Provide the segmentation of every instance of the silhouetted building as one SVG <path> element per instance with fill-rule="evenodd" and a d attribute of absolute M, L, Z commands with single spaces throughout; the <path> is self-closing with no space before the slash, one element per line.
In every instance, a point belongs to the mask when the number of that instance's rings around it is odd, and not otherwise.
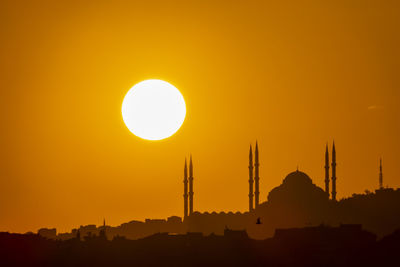
<path fill-rule="evenodd" d="M 380 164 L 379 171 L 380 169 L 379 176 L 379 189 L 383 189 L 383 179 L 382 164 L 382 160 L 380 157 Z"/>
<path fill-rule="evenodd" d="M 248 169 L 249 167 L 249 195 L 248 193 L 249 199 L 249 212 L 253 211 L 253 182 L 254 184 L 253 175 L 253 165 L 252 152 L 252 148 L 250 144 L 249 157 L 249 164 Z"/>
<path fill-rule="evenodd" d="M 376 240 L 376 235 L 362 229 L 361 224 L 342 224 L 338 227 L 331 227 L 322 225 L 314 227 L 295 228 L 285 229 L 276 229 L 273 239 L 281 243 L 285 243 L 296 246 L 296 244 L 301 244 L 318 245 L 326 248 L 328 246 L 333 246 L 338 243 L 346 244 L 346 246 L 356 247 L 359 246 L 365 246 L 374 244 Z"/>
<path fill-rule="evenodd" d="M 229 229 L 237 230 L 246 229 L 246 226 L 250 224 L 254 224 L 255 219 L 251 217 L 249 212 L 244 213 L 236 212 L 235 213 L 231 212 L 211 212 L 213 213 L 205 212 L 201 213 L 199 212 L 195 212 L 190 216 L 189 216 L 185 222 L 186 229 L 190 232 L 201 232 L 205 235 L 213 234 L 222 235 L 226 227 L 229 227 Z"/>
<path fill-rule="evenodd" d="M 159 224 L 164 223 L 167 221 L 164 219 L 145 219 L 145 223 L 152 224 Z"/>
<path fill-rule="evenodd" d="M 314 184 L 310 177 L 303 172 L 296 170 L 286 176 L 281 185 L 272 189 L 268 195 L 268 201 L 260 205 L 260 208 L 256 211 L 257 217 L 261 217 L 264 222 L 263 227 L 270 229 L 265 229 L 270 235 L 275 228 L 303 227 L 312 224 L 320 224 L 321 222 L 328 221 L 331 213 L 329 199 L 325 191 L 321 188 Z"/>
<path fill-rule="evenodd" d="M 224 237 L 233 240 L 231 239 L 238 240 L 242 240 L 247 239 L 249 238 L 247 232 L 244 230 L 232 230 L 227 227 L 226 227 L 224 231 Z"/>
<path fill-rule="evenodd" d="M 103 222 L 103 226 L 101 228 L 100 226 L 99 235 L 100 238 L 105 240 L 107 239 L 106 230 L 106 223 L 104 218 Z"/>
<path fill-rule="evenodd" d="M 336 201 L 336 167 L 336 155 L 335 144 L 333 141 L 332 156 L 332 200 L 335 201 Z"/>
<path fill-rule="evenodd" d="M 192 156 L 190 155 L 189 172 L 189 215 L 192 215 L 193 211 L 193 194 L 194 196 L 193 187 L 193 169 Z"/>
<path fill-rule="evenodd" d="M 57 233 L 56 228 L 49 229 L 47 228 L 42 228 L 38 230 L 38 234 L 43 237 L 50 239 L 55 239 L 57 235 Z"/>
<path fill-rule="evenodd" d="M 259 173 L 259 154 L 258 147 L 258 143 L 256 140 L 255 155 L 255 175 L 254 179 L 255 183 L 255 207 L 256 209 L 259 205 L 259 194 L 260 196 L 259 187 L 259 178 L 260 180 Z"/>
<path fill-rule="evenodd" d="M 183 224 L 181 217 L 175 216 L 171 216 L 167 218 L 166 226 L 166 230 L 170 233 L 176 234 L 185 232 L 184 231 Z"/>
<path fill-rule="evenodd" d="M 325 160 L 325 191 L 329 199 L 330 192 L 329 194 L 329 184 L 330 180 L 329 173 L 329 157 L 328 144 L 326 145 Z"/>
<path fill-rule="evenodd" d="M 184 174 L 184 182 L 183 180 L 184 186 L 184 195 L 183 193 L 184 201 L 184 218 L 185 220 L 188 215 L 188 180 L 187 163 L 186 159 L 185 157 Z"/>

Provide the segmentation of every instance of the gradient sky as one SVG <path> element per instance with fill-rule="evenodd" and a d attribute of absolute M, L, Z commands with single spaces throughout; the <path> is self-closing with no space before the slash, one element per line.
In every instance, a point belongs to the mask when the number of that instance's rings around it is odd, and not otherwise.
<path fill-rule="evenodd" d="M 270 190 L 281 183 L 282 179 L 297 166 L 309 175 L 317 185 L 323 187 L 325 143 L 334 139 L 337 147 L 337 189 L 339 198 L 378 188 L 378 157 L 383 156 L 385 186 L 399 187 L 400 113 L 398 105 L 400 100 L 400 1 L 341 0 L 329 1 L 37 1 L 4 1 L 0 3 L 0 231 L 27 232 L 43 227 L 56 227 L 60 232 L 87 224 L 101 224 L 104 216 L 108 225 L 116 225 L 136 219 L 161 218 L 183 214 L 183 166 L 185 157 L 192 153 L 194 162 L 194 209 L 200 211 L 246 211 L 248 207 L 248 147 L 258 139 L 260 148 L 261 201 L 265 201 Z M 163 79 L 175 85 L 183 93 L 187 106 L 187 115 L 184 124 L 174 136 L 159 142 L 146 141 L 136 137 L 125 127 L 121 114 L 121 106 L 124 95 L 136 83 L 149 78 Z"/>

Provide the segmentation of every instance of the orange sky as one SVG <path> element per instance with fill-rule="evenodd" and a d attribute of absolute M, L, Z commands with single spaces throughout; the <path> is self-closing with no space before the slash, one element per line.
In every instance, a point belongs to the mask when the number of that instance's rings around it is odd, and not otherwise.
<path fill-rule="evenodd" d="M 86 224 L 101 224 L 104 216 L 109 225 L 117 225 L 135 219 L 162 218 L 183 213 L 183 159 L 192 152 L 194 161 L 195 211 L 245 211 L 248 206 L 248 147 L 258 139 L 260 147 L 261 200 L 265 201 L 270 190 L 280 184 L 285 175 L 298 167 L 310 176 L 317 185 L 323 187 L 325 143 L 334 139 L 337 146 L 338 198 L 377 188 L 379 156 L 384 158 L 384 184 L 399 188 L 400 114 L 398 106 L 400 98 L 400 16 L 399 1 L 196 1 L 96 1 L 0 1 L 0 120 L 0 231 L 27 232 L 43 227 L 55 227 L 62 232 Z M 175 85 L 184 95 L 187 106 L 187 117 L 181 129 L 172 137 L 158 142 L 145 141 L 132 135 L 122 121 L 121 106 L 124 95 L 134 83 L 151 78 L 163 79 Z"/>

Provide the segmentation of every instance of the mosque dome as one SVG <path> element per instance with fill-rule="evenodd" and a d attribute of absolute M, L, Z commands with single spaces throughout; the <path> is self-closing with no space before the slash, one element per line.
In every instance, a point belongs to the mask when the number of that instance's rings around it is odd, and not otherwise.
<path fill-rule="evenodd" d="M 312 180 L 311 179 L 308 175 L 303 172 L 297 170 L 287 175 L 285 179 L 283 180 L 283 184 L 302 184 L 300 183 L 308 184 L 312 184 Z"/>
<path fill-rule="evenodd" d="M 275 188 L 269 193 L 268 198 L 268 202 L 283 203 L 287 204 L 291 203 L 295 203 L 299 201 L 303 202 L 310 202 L 323 200 L 327 199 L 326 193 L 320 188 L 314 184 L 311 179 L 306 173 L 296 170 L 285 177 L 281 185 Z"/>
<path fill-rule="evenodd" d="M 330 204 L 328 196 L 324 190 L 313 183 L 312 179 L 305 173 L 298 170 L 290 173 L 285 177 L 280 185 L 272 189 L 268 195 L 268 200 L 258 211 L 262 220 L 269 221 L 269 224 L 275 227 L 285 228 L 298 227 L 303 227 L 309 223 L 319 224 L 327 220 L 330 215 Z"/>

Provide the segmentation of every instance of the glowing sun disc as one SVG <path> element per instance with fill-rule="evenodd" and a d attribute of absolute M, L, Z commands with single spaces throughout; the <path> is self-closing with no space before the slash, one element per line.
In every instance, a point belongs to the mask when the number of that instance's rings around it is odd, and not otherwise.
<path fill-rule="evenodd" d="M 186 114 L 186 105 L 183 96 L 177 88 L 165 81 L 152 79 L 143 81 L 133 86 L 127 93 L 124 98 L 122 105 L 122 114 L 123 120 L 129 130 L 135 135 L 141 138 L 149 140 L 160 140 L 171 136 L 180 128 L 184 121 Z"/>

